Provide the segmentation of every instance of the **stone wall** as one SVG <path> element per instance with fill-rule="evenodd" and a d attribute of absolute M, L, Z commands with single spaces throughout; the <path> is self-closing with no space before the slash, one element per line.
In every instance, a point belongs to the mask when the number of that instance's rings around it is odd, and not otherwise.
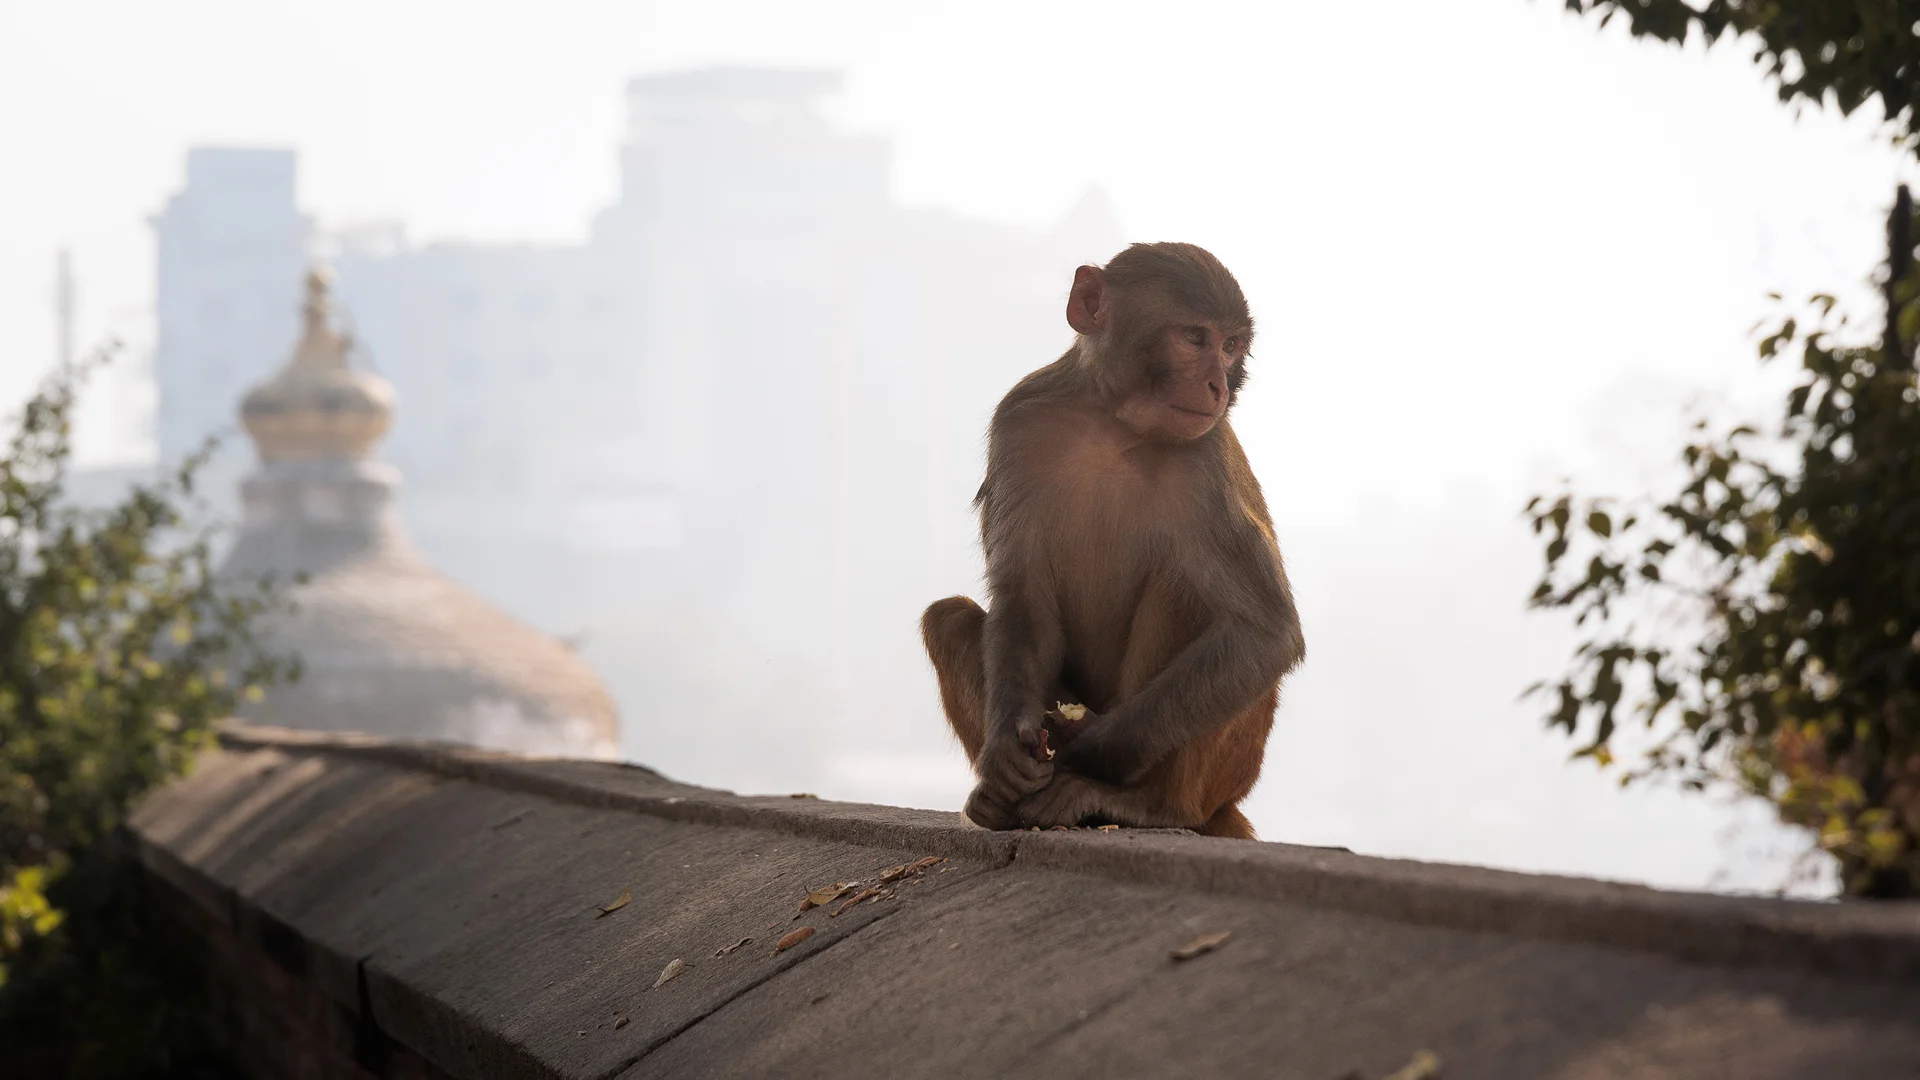
<path fill-rule="evenodd" d="M 987 834 L 949 814 L 718 792 L 675 783 L 645 769 L 236 727 L 190 777 L 154 795 L 133 820 L 143 865 L 237 993 L 241 1038 L 251 1070 L 264 1077 L 552 1077 L 1145 1076 L 1557 1078 L 1913 1077 L 1920 1058 L 1920 908 L 1711 897 L 1140 830 Z M 811 891 L 847 892 L 802 912 Z"/>
<path fill-rule="evenodd" d="M 207 975 L 216 983 L 221 1003 L 230 1009 L 239 1065 L 251 1075 L 296 1080 L 387 1077 L 396 1080 L 442 1080 L 448 1076 L 407 1047 L 389 1040 L 367 1018 L 371 1013 L 363 1000 L 345 1004 L 324 994 L 310 977 L 297 931 L 255 917 L 252 937 L 243 938 L 233 919 L 207 909 L 173 886 L 175 879 L 156 882 L 152 894 L 166 907 L 167 922 L 204 942 Z"/>

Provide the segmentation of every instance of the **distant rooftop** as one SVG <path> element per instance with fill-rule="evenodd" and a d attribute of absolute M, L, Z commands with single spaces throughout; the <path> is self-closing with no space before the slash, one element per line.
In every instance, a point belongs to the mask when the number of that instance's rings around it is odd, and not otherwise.
<path fill-rule="evenodd" d="M 690 71 L 639 77 L 628 82 L 629 98 L 696 98 L 712 100 L 786 100 L 814 98 L 837 92 L 844 82 L 842 72 L 823 69 L 781 69 L 750 67 L 715 67 Z"/>
<path fill-rule="evenodd" d="M 234 184 L 265 184 L 292 189 L 295 180 L 297 160 L 296 153 L 292 149 L 224 147 L 193 147 L 187 152 L 187 177 L 189 186 L 222 186 Z"/>

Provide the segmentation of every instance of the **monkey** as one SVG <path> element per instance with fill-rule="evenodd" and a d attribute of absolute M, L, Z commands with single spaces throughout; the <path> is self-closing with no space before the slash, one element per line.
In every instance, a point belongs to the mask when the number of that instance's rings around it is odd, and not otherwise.
<path fill-rule="evenodd" d="M 1305 657 L 1302 629 L 1265 498 L 1227 418 L 1245 379 L 1254 323 L 1238 282 L 1216 257 L 1194 244 L 1133 244 L 1107 263 L 1076 268 L 1065 310 L 1075 340 L 1059 359 L 1023 378 L 998 405 L 989 427 L 986 472 L 977 496 L 989 607 L 959 595 L 933 602 L 920 621 L 944 711 L 978 779 L 962 811 L 973 824 L 995 829 L 1107 824 L 1188 828 L 1205 835 L 1255 839 L 1254 828 L 1238 807 L 1258 779 L 1282 681 Z M 1085 718 L 1069 724 L 1054 705 L 1084 704 Z"/>

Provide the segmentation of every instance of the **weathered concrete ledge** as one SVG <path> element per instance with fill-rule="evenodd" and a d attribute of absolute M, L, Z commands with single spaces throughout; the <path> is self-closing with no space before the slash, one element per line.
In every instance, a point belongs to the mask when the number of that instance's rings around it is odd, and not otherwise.
<path fill-rule="evenodd" d="M 1920 905 L 1826 904 L 1668 893 L 1631 886 L 1364 857 L 1335 850 L 1217 840 L 1164 831 L 985 833 L 952 814 L 709 791 L 630 766 L 518 758 L 465 749 L 234 727 L 193 775 L 148 799 L 132 821 L 144 865 L 210 943 L 247 1007 L 250 1052 L 262 1074 L 626 1078 L 700 1076 L 1281 1076 L 1317 1080 L 1382 1077 L 1429 1050 L 1452 1077 L 1909 1077 L 1920 1060 Z M 927 855 L 946 859 L 878 901 L 795 912 L 809 888 L 874 876 Z M 1199 935 L 1231 933 L 1217 950 L 1182 963 L 1170 954 Z M 773 943 L 801 926 L 814 934 L 777 955 Z M 659 987 L 654 980 L 676 958 L 689 967 Z M 632 902 L 601 914 L 625 890 Z"/>

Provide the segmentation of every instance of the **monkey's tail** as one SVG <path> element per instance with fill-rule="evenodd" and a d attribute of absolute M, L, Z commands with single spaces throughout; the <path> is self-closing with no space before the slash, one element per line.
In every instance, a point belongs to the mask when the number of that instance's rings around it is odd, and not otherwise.
<path fill-rule="evenodd" d="M 1253 840 L 1258 838 L 1249 819 L 1234 805 L 1228 805 L 1215 812 L 1210 819 L 1196 830 L 1201 835 Z"/>

